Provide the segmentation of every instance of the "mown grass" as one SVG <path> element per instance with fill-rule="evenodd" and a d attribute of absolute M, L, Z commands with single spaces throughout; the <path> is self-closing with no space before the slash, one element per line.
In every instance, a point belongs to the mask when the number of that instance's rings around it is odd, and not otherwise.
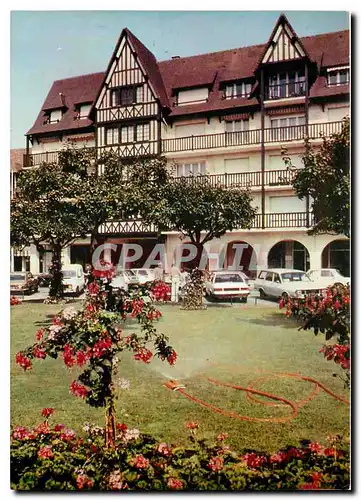
<path fill-rule="evenodd" d="M 266 418 L 285 415 L 290 411 L 288 407 L 272 407 L 251 403 L 243 392 L 210 384 L 205 376 L 243 386 L 254 383 L 254 387 L 296 401 L 304 400 L 314 388 L 313 384 L 292 378 L 272 377 L 257 383 L 257 378 L 265 376 L 264 372 L 297 373 L 315 378 L 335 392 L 349 398 L 340 380 L 331 376 L 338 368 L 331 362 L 327 362 L 318 351 L 324 339 L 309 332 L 299 331 L 296 324 L 273 307 L 261 304 L 255 306 L 242 304 L 229 308 L 212 307 L 204 311 L 182 311 L 177 307 L 166 306 L 162 307 L 163 317 L 158 324 L 158 329 L 168 335 L 179 356 L 175 368 L 156 360 L 149 365 L 134 361 L 127 353 L 119 365 L 119 377 L 129 379 L 131 383 L 131 390 L 118 389 L 118 419 L 145 432 L 150 432 L 161 439 L 175 443 L 183 443 L 186 439 L 184 421 L 198 421 L 203 436 L 211 437 L 222 431 L 229 433 L 231 445 L 236 449 L 254 448 L 272 451 L 289 444 L 297 444 L 302 439 L 325 441 L 326 436 L 347 431 L 349 423 L 349 408 L 322 391 L 312 400 L 300 408 L 297 418 L 287 423 L 241 421 L 215 413 L 190 401 L 177 392 L 171 392 L 163 386 L 169 377 L 180 380 L 191 394 L 218 407 L 231 410 L 241 415 Z M 15 353 L 33 342 L 36 329 L 50 321 L 50 317 L 59 310 L 59 306 L 25 303 L 11 308 L 11 421 L 13 425 L 33 425 L 39 422 L 41 408 L 53 406 L 56 410 L 55 420 L 80 431 L 85 420 L 103 425 L 103 410 L 91 408 L 82 401 L 69 394 L 68 387 L 75 376 L 60 360 L 35 361 L 33 370 L 25 373 L 14 362 Z M 136 324 L 128 324 L 124 327 L 129 332 L 137 328 Z"/>

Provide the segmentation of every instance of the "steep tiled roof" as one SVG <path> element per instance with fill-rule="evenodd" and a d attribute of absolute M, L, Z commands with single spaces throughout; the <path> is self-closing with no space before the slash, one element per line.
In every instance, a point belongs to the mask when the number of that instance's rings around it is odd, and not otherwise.
<path fill-rule="evenodd" d="M 55 81 L 52 86 L 47 96 L 39 114 L 34 124 L 27 134 L 34 134 L 72 129 L 83 129 L 92 125 L 93 121 L 89 119 L 75 120 L 76 114 L 74 106 L 80 103 L 93 102 L 96 96 L 104 77 L 104 73 L 102 72 L 64 79 Z M 64 100 L 66 108 L 60 123 L 44 124 L 45 110 L 49 110 L 58 108 L 62 106 Z M 64 96 L 61 100 L 60 92 Z"/>
<path fill-rule="evenodd" d="M 170 108 L 170 116 L 188 115 L 219 110 L 224 111 L 239 107 L 257 105 L 257 99 L 223 99 L 223 92 L 220 88 L 220 83 L 250 77 L 254 74 L 266 44 L 252 46 L 187 57 L 183 57 L 157 62 L 154 55 L 126 28 L 121 32 L 126 34 L 134 48 L 164 108 Z M 33 134 L 71 129 L 82 129 L 92 124 L 92 120 L 74 120 L 74 104 L 82 102 L 94 102 L 104 81 L 105 73 L 96 73 L 89 75 L 84 75 L 54 82 L 35 123 L 27 134 Z M 349 64 L 349 30 L 299 38 L 302 44 L 312 61 L 316 62 L 319 70 L 326 67 Z M 174 106 L 174 89 L 210 84 L 214 82 L 207 102 L 183 106 Z M 336 87 L 325 87 L 325 77 L 319 75 L 310 91 L 310 97 L 330 96 L 349 92 L 348 86 Z M 67 109 L 61 121 L 54 124 L 43 125 L 44 108 L 58 107 L 61 100 L 61 92 Z"/>
<path fill-rule="evenodd" d="M 13 172 L 17 172 L 21 170 L 22 169 L 23 161 L 23 156 L 26 152 L 26 148 L 21 148 L 19 149 L 11 149 L 10 152 L 10 165 L 11 169 Z"/>

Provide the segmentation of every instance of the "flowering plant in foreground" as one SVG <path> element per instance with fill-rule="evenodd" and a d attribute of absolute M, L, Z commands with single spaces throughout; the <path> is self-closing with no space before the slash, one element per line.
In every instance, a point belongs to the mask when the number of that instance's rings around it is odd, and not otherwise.
<path fill-rule="evenodd" d="M 22 302 L 18 297 L 14 296 L 10 296 L 10 306 L 17 305 L 21 304 Z"/>
<path fill-rule="evenodd" d="M 325 334 L 326 341 L 334 341 L 324 345 L 320 350 L 328 360 L 332 360 L 344 370 L 345 378 L 341 377 L 345 383 L 346 387 L 350 385 L 351 343 L 350 314 L 350 286 L 338 285 L 327 288 L 324 294 L 314 296 L 308 296 L 304 299 L 289 299 L 288 301 L 280 300 L 280 308 L 286 308 L 285 314 L 289 317 L 295 316 L 302 321 L 302 326 L 298 329 L 313 330 L 315 335 L 319 333 Z"/>
<path fill-rule="evenodd" d="M 151 290 L 152 295 L 156 301 L 170 301 L 171 297 L 171 289 L 169 285 L 162 281 L 158 281 L 152 285 Z"/>
<path fill-rule="evenodd" d="M 121 353 L 126 350 L 132 352 L 135 359 L 149 364 L 154 354 L 173 365 L 177 356 L 173 348 L 167 344 L 168 339 L 164 334 L 158 333 L 153 322 L 161 317 L 161 313 L 154 307 L 147 291 L 123 293 L 119 295 L 114 294 L 109 284 L 112 273 L 112 267 L 107 264 L 103 276 L 98 269 L 93 276 L 93 281 L 89 284 L 87 298 L 81 310 L 67 308 L 53 318 L 51 326 L 37 330 L 35 337 L 36 342 L 26 349 L 16 354 L 15 362 L 25 370 L 30 370 L 34 359 L 44 359 L 49 356 L 55 359 L 61 357 L 67 368 L 78 367 L 82 368 L 82 373 L 70 384 L 69 391 L 93 407 L 106 407 L 106 445 L 111 446 L 114 441 L 115 429 L 115 385 Z M 123 323 L 137 321 L 140 325 L 140 334 L 132 333 L 125 335 L 122 330 Z M 148 347 L 153 344 L 154 353 Z"/>
<path fill-rule="evenodd" d="M 226 434 L 222 433 L 221 438 L 210 442 L 197 438 L 193 431 L 190 435 L 189 443 L 184 447 L 158 441 L 150 436 L 140 433 L 138 429 L 130 429 L 124 424 L 117 424 L 113 448 L 105 448 L 105 429 L 87 423 L 84 428 L 85 435 L 79 436 L 73 431 L 61 424 L 51 425 L 49 411 L 42 411 L 45 421 L 33 428 L 15 427 L 11 433 L 11 487 L 16 490 L 111 491 L 127 490 L 146 491 L 233 491 L 242 490 L 265 491 L 296 490 L 345 490 L 349 488 L 350 474 L 348 446 L 338 436 L 324 446 L 316 442 L 303 442 L 301 447 L 290 447 L 270 454 L 253 450 L 237 453 L 224 443 Z"/>

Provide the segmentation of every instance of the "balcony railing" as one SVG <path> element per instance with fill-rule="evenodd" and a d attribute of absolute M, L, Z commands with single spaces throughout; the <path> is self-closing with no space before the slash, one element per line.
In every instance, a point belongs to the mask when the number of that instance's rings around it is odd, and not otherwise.
<path fill-rule="evenodd" d="M 215 134 L 209 134 L 162 140 L 162 149 L 163 153 L 168 153 L 212 149 L 248 145 L 258 145 L 261 141 L 261 129 L 236 132 L 227 132 Z M 306 137 L 306 125 L 297 125 L 293 126 L 272 128 L 266 128 L 264 131 L 264 143 L 286 142 L 298 140 L 301 141 Z M 316 139 L 322 136 L 328 136 L 341 131 L 343 121 L 331 122 L 309 124 L 308 129 L 308 135 L 310 139 Z"/>
<path fill-rule="evenodd" d="M 305 96 L 306 90 L 306 84 L 304 80 L 299 82 L 292 82 L 280 84 L 269 85 L 266 90 L 266 94 L 265 99 L 268 100 L 288 98 Z"/>
<path fill-rule="evenodd" d="M 290 212 L 286 213 L 264 213 L 264 228 L 304 228 L 309 227 L 313 224 L 313 219 L 312 214 L 305 212 Z M 262 228 L 262 214 L 257 214 L 254 220 L 252 228 Z"/>
<path fill-rule="evenodd" d="M 230 188 L 262 187 L 262 171 L 255 171 L 253 172 L 228 173 L 220 174 L 216 174 L 196 175 L 184 177 L 176 177 L 177 181 L 183 179 L 190 183 L 199 183 L 210 184 L 213 186 L 220 186 Z M 278 170 L 266 170 L 264 173 L 264 182 L 265 186 L 273 186 L 290 185 L 298 169 L 292 170 L 280 169 Z"/>
<path fill-rule="evenodd" d="M 129 234 L 152 233 L 157 233 L 157 228 L 155 224 L 146 224 L 140 219 L 128 219 L 130 220 L 114 221 L 109 221 L 103 224 L 99 228 L 99 234 L 122 234 L 124 233 Z"/>

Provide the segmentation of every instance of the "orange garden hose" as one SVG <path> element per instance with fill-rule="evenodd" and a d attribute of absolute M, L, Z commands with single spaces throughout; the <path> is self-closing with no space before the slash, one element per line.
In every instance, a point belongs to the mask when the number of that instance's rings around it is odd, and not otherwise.
<path fill-rule="evenodd" d="M 244 416 L 231 411 L 224 410 L 202 400 L 186 392 L 184 386 L 179 385 L 177 381 L 169 381 L 164 385 L 169 389 L 175 390 L 192 401 L 211 410 L 216 413 L 236 419 L 254 422 L 264 422 L 283 423 L 291 420 L 297 417 L 299 408 L 315 397 L 321 389 L 334 398 L 349 406 L 349 401 L 336 394 L 331 391 L 321 383 L 313 378 L 293 373 L 272 373 L 254 380 L 253 384 L 261 382 L 273 376 L 295 378 L 315 384 L 315 387 L 308 397 L 298 402 L 294 402 L 277 395 L 255 389 L 249 384 L 248 387 L 244 387 L 220 381 L 209 377 L 205 377 L 208 382 L 214 385 L 226 387 L 246 392 L 248 397 L 252 402 L 263 405 L 276 407 L 286 405 L 290 407 L 292 411 L 289 415 L 282 417 L 275 417 L 265 418 Z M 278 402 L 268 402 L 257 399 L 254 395 L 262 396 Z"/>

